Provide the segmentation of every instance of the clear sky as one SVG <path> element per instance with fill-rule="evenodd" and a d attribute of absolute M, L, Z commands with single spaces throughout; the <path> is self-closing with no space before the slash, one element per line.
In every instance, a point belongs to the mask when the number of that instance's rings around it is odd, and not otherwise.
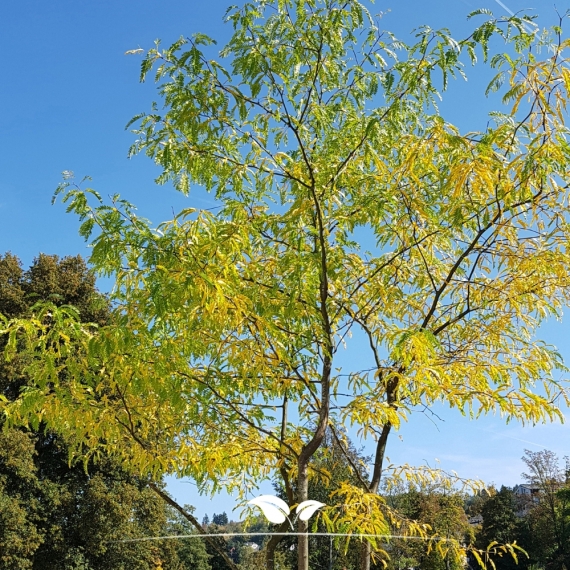
<path fill-rule="evenodd" d="M 166 0 L 158 1 L 142 0 L 22 0 L 4 3 L 0 20 L 0 40 L 3 46 L 0 112 L 0 252 L 12 251 L 28 265 L 39 252 L 62 255 L 89 254 L 77 231 L 77 220 L 66 213 L 62 204 L 50 205 L 50 199 L 64 169 L 93 177 L 93 187 L 104 194 L 119 193 L 139 206 L 140 213 L 157 223 L 171 217 L 171 212 L 183 206 L 207 207 L 209 197 L 197 190 L 186 200 L 168 187 L 157 187 L 152 180 L 158 172 L 146 156 L 127 160 L 127 151 L 134 137 L 123 127 L 132 116 L 147 109 L 157 97 L 152 82 L 142 85 L 138 83 L 140 56 L 125 56 L 123 52 L 140 47 L 146 49 L 159 37 L 166 46 L 180 36 L 200 31 L 217 38 L 222 46 L 230 31 L 221 21 L 230 0 Z M 526 447 L 535 451 L 546 447 L 561 455 L 570 455 L 570 425 L 527 426 L 507 425 L 495 416 L 473 422 L 442 407 L 435 410 L 440 419 L 417 413 L 389 445 L 388 455 L 394 463 L 435 463 L 437 457 L 442 467 L 455 470 L 464 477 L 479 477 L 488 482 L 511 485 L 518 483 L 523 466 L 520 459 Z M 410 30 L 425 23 L 434 28 L 447 27 L 460 39 L 474 26 L 465 20 L 467 13 L 478 8 L 489 8 L 497 15 L 506 15 L 505 7 L 515 12 L 526 8 L 540 15 L 539 24 L 547 27 L 557 20 L 553 2 L 540 0 L 378 0 L 372 10 L 385 12 L 382 26 L 407 41 Z M 492 103 L 482 95 L 490 73 L 467 69 L 470 81 L 452 86 L 443 106 L 446 119 L 464 129 L 483 128 Z M 177 482 L 168 486 L 179 501 L 196 505 L 198 515 L 232 509 L 235 501 L 225 496 L 211 500 L 197 496 L 193 485 Z M 555 345 L 570 364 L 570 322 L 549 323 L 542 328 L 542 338 Z M 558 11 L 564 12 L 570 5 L 567 0 L 557 2 Z"/>

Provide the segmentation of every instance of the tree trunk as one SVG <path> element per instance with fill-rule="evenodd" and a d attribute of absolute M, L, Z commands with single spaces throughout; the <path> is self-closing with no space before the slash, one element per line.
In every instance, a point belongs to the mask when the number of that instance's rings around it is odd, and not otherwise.
<path fill-rule="evenodd" d="M 319 288 L 320 310 L 324 335 L 320 344 L 323 356 L 320 383 L 321 389 L 320 406 L 317 425 L 312 438 L 302 449 L 298 459 L 298 471 L 297 502 L 300 503 L 308 499 L 308 467 L 310 460 L 321 444 L 324 438 L 328 424 L 330 407 L 330 386 L 334 345 L 334 336 L 328 311 L 329 285 L 328 281 L 327 240 L 321 207 L 315 186 L 313 185 L 310 189 L 315 208 L 314 227 L 317 232 L 315 239 L 315 253 L 320 253 L 320 283 Z M 298 532 L 303 533 L 298 538 L 298 570 L 308 570 L 309 550 L 308 521 L 298 520 Z"/>
<path fill-rule="evenodd" d="M 275 551 L 277 546 L 283 538 L 283 536 L 273 535 L 267 543 L 265 552 L 266 570 L 275 570 Z M 283 465 L 280 470 L 287 498 L 288 504 L 291 505 L 295 502 L 294 493 L 290 483 L 287 469 Z M 287 421 L 287 398 L 285 395 L 283 405 L 283 416 L 282 423 L 281 442 L 285 441 L 285 433 Z M 278 528 L 276 532 L 283 533 L 290 529 L 290 521 L 286 519 Z"/>
<path fill-rule="evenodd" d="M 300 460 L 298 477 L 297 500 L 300 503 L 308 499 L 308 470 L 307 463 Z M 309 570 L 309 539 L 308 534 L 303 534 L 298 536 L 298 570 Z M 303 533 L 308 533 L 308 522 L 304 521 L 298 520 L 298 532 Z"/>
<path fill-rule="evenodd" d="M 368 541 L 364 541 L 362 545 L 360 561 L 360 570 L 370 570 L 371 552 L 371 546 Z"/>
<path fill-rule="evenodd" d="M 330 400 L 330 380 L 331 366 L 332 360 L 328 354 L 324 358 L 322 375 L 321 380 L 321 408 L 319 411 L 319 422 L 311 440 L 304 446 L 298 458 L 297 503 L 300 503 L 308 499 L 308 466 L 311 458 L 320 446 L 324 438 L 328 424 Z M 309 558 L 309 549 L 308 522 L 299 520 L 298 523 L 298 532 L 303 533 L 298 538 L 298 570 L 309 570 L 308 562 Z"/>

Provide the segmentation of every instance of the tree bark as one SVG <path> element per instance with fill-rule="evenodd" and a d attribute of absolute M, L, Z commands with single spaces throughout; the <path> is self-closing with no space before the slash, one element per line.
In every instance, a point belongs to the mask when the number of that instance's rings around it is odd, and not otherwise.
<path fill-rule="evenodd" d="M 298 536 L 298 570 L 308 570 L 309 550 L 309 539 L 308 534 L 303 534 Z M 299 466 L 297 497 L 299 503 L 308 499 L 308 470 L 306 462 L 305 464 Z M 308 522 L 304 521 L 298 520 L 298 532 L 303 533 L 308 533 Z"/>
<path fill-rule="evenodd" d="M 275 551 L 277 546 L 281 541 L 283 537 L 278 535 L 273 535 L 267 543 L 265 556 L 266 564 L 266 570 L 275 570 Z M 294 494 L 290 483 L 287 469 L 284 463 L 279 470 L 282 478 L 289 506 L 294 503 Z M 286 392 L 283 399 L 282 412 L 281 437 L 282 448 L 280 452 L 284 452 L 283 444 L 286 439 L 288 399 Z M 278 527 L 277 532 L 280 533 L 286 532 L 289 528 L 290 522 L 286 520 Z"/>
<path fill-rule="evenodd" d="M 207 533 L 197 519 L 192 514 L 188 512 L 165 492 L 152 482 L 148 484 L 152 490 L 168 504 L 178 511 L 183 516 L 198 530 L 198 533 L 203 535 Z M 204 540 L 208 542 L 220 555 L 224 560 L 227 566 L 231 570 L 239 570 L 236 564 L 229 557 L 223 548 L 218 543 L 218 542 L 211 537 L 205 536 Z"/>
<path fill-rule="evenodd" d="M 368 541 L 363 541 L 362 548 L 360 560 L 360 570 L 370 570 L 371 556 L 372 552 L 371 545 Z"/>

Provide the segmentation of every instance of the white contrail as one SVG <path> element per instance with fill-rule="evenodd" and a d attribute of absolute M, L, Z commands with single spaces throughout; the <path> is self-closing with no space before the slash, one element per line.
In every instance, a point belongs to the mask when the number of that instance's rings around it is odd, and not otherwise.
<path fill-rule="evenodd" d="M 515 17 L 515 13 L 507 6 L 500 0 L 495 0 L 495 2 L 505 10 L 510 15 Z M 531 29 L 527 26 L 527 23 L 523 23 L 523 27 L 524 26 L 528 33 L 532 33 Z M 538 28 L 538 25 L 533 22 L 527 22 L 535 26 L 535 32 Z"/>
<path fill-rule="evenodd" d="M 538 32 L 539 26 L 533 22 L 529 21 L 527 22 L 523 22 L 522 24 L 526 31 L 530 34 Z M 515 13 L 507 6 L 500 0 L 495 0 L 495 2 L 505 10 L 510 16 L 515 16 Z M 566 61 L 562 62 L 566 67 L 570 69 L 570 64 Z M 552 46 L 548 46 L 548 51 L 554 51 L 554 48 Z M 528 24 L 534 26 L 534 30 L 529 27 Z"/>
<path fill-rule="evenodd" d="M 541 444 L 527 440 L 516 437 L 488 429 L 479 428 L 474 426 L 476 430 L 482 431 L 486 433 L 489 433 L 496 436 L 510 439 L 522 442 L 539 447 L 546 449 L 550 449 L 545 446 Z"/>
<path fill-rule="evenodd" d="M 515 13 L 507 7 L 504 3 L 499 0 L 495 0 L 497 4 L 498 4 L 512 16 L 515 16 Z"/>

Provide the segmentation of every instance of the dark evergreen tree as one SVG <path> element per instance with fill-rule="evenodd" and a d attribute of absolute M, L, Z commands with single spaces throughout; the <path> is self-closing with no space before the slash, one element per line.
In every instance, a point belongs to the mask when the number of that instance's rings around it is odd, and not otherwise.
<path fill-rule="evenodd" d="M 227 515 L 224 511 L 223 513 L 219 514 L 214 513 L 212 519 L 212 523 L 220 526 L 224 526 L 228 524 L 228 519 Z"/>
<path fill-rule="evenodd" d="M 481 512 L 483 520 L 479 537 L 481 543 L 481 547 L 486 547 L 490 542 L 495 541 L 502 543 L 506 543 L 513 542 L 517 537 L 517 522 L 515 497 L 511 488 L 503 486 L 498 492 L 488 498 L 482 507 Z"/>

